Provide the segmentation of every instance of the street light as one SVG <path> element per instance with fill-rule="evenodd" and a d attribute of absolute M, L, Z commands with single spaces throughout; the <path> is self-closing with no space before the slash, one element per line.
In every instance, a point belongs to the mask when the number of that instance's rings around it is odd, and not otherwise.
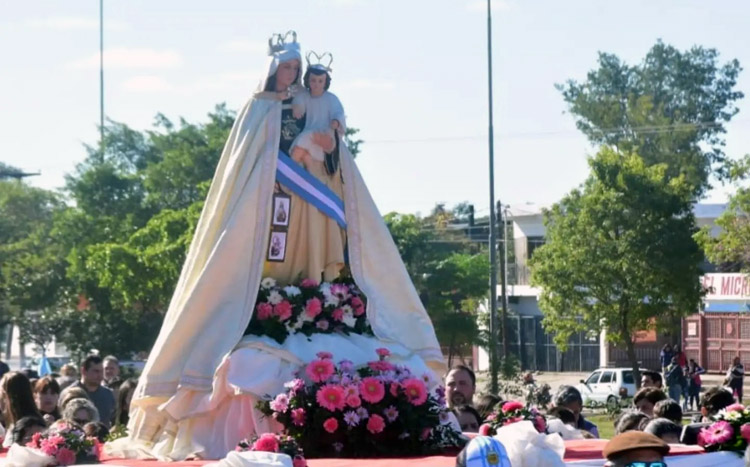
<path fill-rule="evenodd" d="M 488 139 L 489 147 L 489 177 L 490 211 L 489 234 L 490 266 L 490 338 L 489 347 L 490 353 L 491 393 L 497 393 L 498 389 L 497 344 L 497 278 L 496 227 L 494 181 L 494 136 L 493 113 L 493 91 L 492 68 L 492 41 L 491 10 L 491 0 L 487 0 L 487 43 L 488 77 L 489 133 Z"/>

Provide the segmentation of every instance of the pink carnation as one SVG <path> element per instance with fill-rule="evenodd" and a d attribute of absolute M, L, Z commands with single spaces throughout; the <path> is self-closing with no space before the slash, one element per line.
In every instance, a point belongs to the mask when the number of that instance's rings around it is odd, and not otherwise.
<path fill-rule="evenodd" d="M 742 412 L 745 408 L 742 404 L 738 403 L 737 403 L 727 406 L 725 410 L 728 412 Z"/>
<path fill-rule="evenodd" d="M 340 386 L 327 384 L 319 389 L 316 394 L 316 400 L 320 406 L 321 406 L 332 412 L 338 410 L 343 410 L 346 405 L 343 388 Z"/>
<path fill-rule="evenodd" d="M 329 327 L 329 322 L 326 320 L 321 320 L 316 323 L 316 327 L 324 331 L 328 329 Z"/>
<path fill-rule="evenodd" d="M 273 308 L 269 303 L 262 302 L 264 303 L 259 303 L 256 307 L 256 312 L 257 310 L 259 320 L 264 320 L 268 319 L 272 316 Z"/>
<path fill-rule="evenodd" d="M 398 397 L 398 391 L 400 387 L 400 384 L 396 382 L 394 382 L 390 384 L 390 394 L 394 397 Z"/>
<path fill-rule="evenodd" d="M 306 301 L 305 310 L 306 315 L 310 318 L 314 318 L 318 316 L 322 311 L 322 306 L 321 301 L 317 298 L 312 298 Z"/>
<path fill-rule="evenodd" d="M 76 461 L 76 457 L 75 452 L 67 448 L 61 447 L 55 456 L 57 461 L 58 465 L 73 465 Z"/>
<path fill-rule="evenodd" d="M 275 399 L 270 402 L 270 407 L 273 411 L 278 412 L 286 412 L 288 408 L 289 400 L 288 396 L 282 393 L 277 395 Z"/>
<path fill-rule="evenodd" d="M 323 423 L 323 427 L 326 431 L 330 433 L 334 433 L 338 428 L 338 422 L 336 418 L 332 417 L 330 417 Z"/>
<path fill-rule="evenodd" d="M 743 438 L 747 441 L 750 441 L 750 423 L 744 423 L 740 428 L 740 433 L 742 437 Z"/>
<path fill-rule="evenodd" d="M 304 408 L 298 408 L 292 410 L 291 415 L 293 424 L 297 426 L 304 426 L 305 422 L 305 412 Z"/>
<path fill-rule="evenodd" d="M 519 410 L 523 408 L 523 404 L 517 401 L 507 401 L 502 405 L 502 409 L 503 413 L 507 413 L 512 411 Z"/>
<path fill-rule="evenodd" d="M 373 362 L 368 362 L 368 366 L 374 371 L 383 372 L 395 370 L 395 366 L 389 362 L 385 361 L 371 361 Z"/>
<path fill-rule="evenodd" d="M 380 348 L 376 349 L 376 352 L 379 357 L 384 358 L 390 356 L 390 351 L 386 348 Z"/>
<path fill-rule="evenodd" d="M 309 288 L 314 288 L 318 286 L 318 282 L 313 279 L 308 278 L 303 280 L 302 280 L 300 284 L 300 287 Z"/>
<path fill-rule="evenodd" d="M 369 432 L 374 434 L 379 433 L 383 431 L 385 427 L 385 421 L 381 416 L 376 414 L 372 414 L 369 418 L 367 424 L 367 428 Z"/>
<path fill-rule="evenodd" d="M 334 365 L 330 360 L 326 359 L 327 360 L 316 360 L 307 365 L 306 370 L 305 370 L 308 377 L 314 382 L 319 383 L 327 381 L 334 373 L 335 370 Z"/>
<path fill-rule="evenodd" d="M 274 452 L 278 452 L 279 448 L 279 444 L 276 435 L 269 433 L 265 433 L 254 443 L 252 449 L 256 451 Z"/>
<path fill-rule="evenodd" d="M 365 311 L 364 303 L 362 301 L 359 297 L 353 297 L 351 301 L 351 307 L 352 305 L 354 312 L 352 313 L 356 316 L 361 316 Z"/>
<path fill-rule="evenodd" d="M 333 357 L 332 353 L 323 351 L 319 352 L 315 355 L 320 359 L 324 359 L 322 360 L 328 359 L 332 359 Z"/>
<path fill-rule="evenodd" d="M 332 316 L 334 320 L 339 321 L 343 321 L 344 316 L 344 312 L 342 308 L 337 308 L 332 312 Z"/>
<path fill-rule="evenodd" d="M 58 453 L 58 448 L 57 444 L 53 442 L 48 438 L 46 439 L 42 439 L 40 443 L 40 450 L 46 455 L 54 457 Z"/>
<path fill-rule="evenodd" d="M 281 321 L 285 321 L 289 319 L 292 315 L 292 305 L 286 300 L 284 300 L 273 307 L 273 314 L 278 317 Z"/>
<path fill-rule="evenodd" d="M 381 401 L 385 395 L 385 388 L 383 383 L 379 379 L 372 377 L 365 377 L 359 385 L 359 389 L 361 398 L 370 403 L 377 403 Z"/>
<path fill-rule="evenodd" d="M 28 444 L 27 442 L 27 447 L 38 448 L 40 447 L 40 441 L 42 436 L 42 432 L 37 432 L 32 435 L 32 439 Z"/>
<path fill-rule="evenodd" d="M 305 458 L 301 456 L 295 456 L 293 460 L 293 467 L 307 467 L 307 463 Z"/>
<path fill-rule="evenodd" d="M 346 398 L 346 404 L 352 408 L 356 408 L 361 406 L 361 398 L 356 395 L 351 395 Z"/>
<path fill-rule="evenodd" d="M 428 395 L 426 386 L 422 380 L 417 378 L 410 378 L 405 380 L 401 383 L 408 400 L 412 405 L 417 406 L 424 404 L 426 402 Z"/>

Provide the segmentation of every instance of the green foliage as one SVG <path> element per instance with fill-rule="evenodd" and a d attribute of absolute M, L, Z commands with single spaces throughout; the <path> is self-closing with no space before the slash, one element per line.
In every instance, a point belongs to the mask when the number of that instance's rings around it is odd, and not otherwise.
<path fill-rule="evenodd" d="M 648 165 L 662 163 L 667 164 L 667 175 L 671 178 L 683 175 L 692 187 L 694 195 L 701 195 L 709 186 L 709 176 L 714 168 L 720 176 L 727 173 L 724 143 L 725 124 L 739 111 L 734 102 L 743 97 L 743 93 L 734 89 L 741 67 L 736 59 L 720 65 L 717 50 L 697 46 L 683 52 L 660 41 L 654 45 L 640 64 L 633 66 L 626 64 L 613 54 L 599 53 L 599 68 L 589 72 L 584 82 L 571 80 L 563 85 L 557 85 L 577 122 L 577 126 L 593 143 L 613 146 L 624 152 L 637 152 Z"/>
<path fill-rule="evenodd" d="M 605 147 L 590 161 L 591 175 L 582 187 L 572 191 L 545 213 L 547 237 L 545 245 L 536 250 L 530 263 L 532 270 L 532 284 L 541 287 L 540 307 L 545 314 L 543 326 L 555 334 L 555 343 L 564 350 L 571 335 L 578 331 L 597 332 L 603 328 L 608 330 L 608 339 L 617 343 L 625 344 L 638 382 L 638 369 L 633 346 L 634 333 L 654 327 L 658 320 L 686 315 L 697 309 L 702 296 L 699 265 L 702 259 L 701 250 L 693 238 L 696 229 L 689 196 L 692 186 L 684 176 L 669 178 L 665 164 L 649 166 L 636 154 L 620 153 Z"/>

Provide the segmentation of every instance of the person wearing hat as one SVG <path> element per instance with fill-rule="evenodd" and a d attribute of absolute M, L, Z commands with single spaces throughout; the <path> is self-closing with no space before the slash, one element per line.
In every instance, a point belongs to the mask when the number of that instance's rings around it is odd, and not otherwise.
<path fill-rule="evenodd" d="M 612 438 L 605 446 L 603 453 L 608 462 L 604 466 L 611 467 L 667 467 L 663 457 L 668 454 L 670 449 L 669 445 L 657 437 L 649 433 L 638 431 L 628 431 Z"/>
<path fill-rule="evenodd" d="M 504 445 L 498 440 L 494 438 L 485 436 L 477 436 L 469 442 L 459 454 L 456 459 L 456 467 L 511 467 L 511 463 Z"/>

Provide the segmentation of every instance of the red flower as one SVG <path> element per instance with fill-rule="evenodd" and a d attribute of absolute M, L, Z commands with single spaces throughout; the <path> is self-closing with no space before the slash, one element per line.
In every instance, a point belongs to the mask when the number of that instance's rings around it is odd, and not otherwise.
<path fill-rule="evenodd" d="M 395 369 L 395 366 L 389 362 L 385 361 L 373 361 L 368 363 L 368 365 L 372 370 L 380 372 L 390 371 Z"/>
<path fill-rule="evenodd" d="M 318 358 L 323 360 L 328 359 L 332 359 L 333 357 L 332 353 L 323 351 L 319 352 L 316 355 Z"/>
<path fill-rule="evenodd" d="M 507 414 L 509 412 L 522 409 L 523 408 L 523 404 L 517 401 L 506 401 L 502 406 L 502 411 Z"/>
<path fill-rule="evenodd" d="M 278 452 L 279 448 L 279 444 L 276 435 L 270 433 L 266 433 L 261 435 L 259 439 L 254 442 L 252 449 L 256 451 L 274 452 Z"/>
<path fill-rule="evenodd" d="M 396 382 L 394 382 L 390 384 L 390 394 L 394 397 L 398 397 L 398 391 L 400 387 L 400 384 Z"/>
<path fill-rule="evenodd" d="M 273 308 L 270 304 L 264 302 L 260 303 L 256 306 L 256 312 L 257 310 L 259 320 L 266 320 L 272 316 Z"/>
<path fill-rule="evenodd" d="M 32 435 L 32 440 L 28 443 L 27 442 L 27 447 L 38 448 L 39 448 L 40 444 L 40 440 L 42 435 L 41 432 L 38 432 Z"/>
<path fill-rule="evenodd" d="M 545 419 L 540 415 L 536 415 L 538 416 L 534 417 L 533 423 L 536 429 L 539 433 L 545 433 L 547 427 Z"/>
<path fill-rule="evenodd" d="M 293 460 L 293 467 L 307 467 L 307 463 L 304 457 L 300 456 L 295 456 Z"/>
<path fill-rule="evenodd" d="M 740 428 L 740 432 L 743 439 L 744 437 L 745 441 L 750 440 L 750 423 L 744 423 Z"/>
<path fill-rule="evenodd" d="M 416 407 L 425 403 L 428 395 L 426 386 L 422 380 L 417 378 L 410 378 L 403 381 L 401 384 L 410 403 Z"/>
<path fill-rule="evenodd" d="M 76 457 L 75 452 L 67 448 L 61 447 L 55 456 L 59 466 L 60 465 L 73 465 L 76 461 Z"/>
<path fill-rule="evenodd" d="M 386 348 L 380 348 L 376 349 L 376 352 L 379 357 L 384 358 L 390 356 L 390 351 Z"/>
<path fill-rule="evenodd" d="M 339 321 L 343 321 L 344 313 L 343 309 L 339 308 L 337 308 L 332 312 L 332 316 L 334 320 Z"/>
<path fill-rule="evenodd" d="M 360 298 L 358 297 L 353 297 L 351 300 L 351 305 L 353 308 L 353 314 L 356 316 L 360 316 L 365 313 L 365 309 L 364 304 Z"/>
<path fill-rule="evenodd" d="M 331 360 L 325 359 L 327 360 L 316 360 L 307 365 L 306 370 L 305 370 L 308 377 L 314 382 L 319 383 L 327 381 L 334 373 L 335 369 L 334 365 Z"/>
<path fill-rule="evenodd" d="M 369 432 L 374 434 L 379 433 L 383 431 L 385 427 L 385 421 L 380 415 L 374 414 L 368 418 L 367 428 Z"/>
<path fill-rule="evenodd" d="M 322 310 L 322 306 L 321 301 L 317 298 L 312 298 L 307 301 L 305 307 L 305 312 L 309 318 L 314 318 L 320 314 Z"/>
<path fill-rule="evenodd" d="M 361 406 L 361 400 L 358 396 L 354 395 L 353 395 L 346 397 L 346 404 L 352 408 L 356 408 Z"/>
<path fill-rule="evenodd" d="M 300 284 L 300 287 L 309 288 L 314 288 L 318 286 L 318 282 L 313 279 L 308 278 L 303 280 L 302 280 Z"/>
<path fill-rule="evenodd" d="M 486 424 L 483 424 L 479 427 L 478 434 L 482 436 L 492 436 L 492 430 L 493 432 L 491 425 L 484 423 Z"/>
<path fill-rule="evenodd" d="M 304 426 L 305 422 L 305 409 L 303 408 L 296 408 L 298 409 L 293 409 L 291 412 L 292 421 L 294 425 L 300 426 Z"/>
<path fill-rule="evenodd" d="M 326 431 L 330 433 L 334 433 L 338 428 L 338 422 L 336 418 L 332 417 L 329 417 L 323 424 L 323 426 Z"/>
<path fill-rule="evenodd" d="M 316 394 L 316 400 L 320 406 L 321 406 L 332 412 L 338 410 L 343 410 L 346 405 L 343 388 L 340 386 L 327 384 L 319 389 Z"/>
<path fill-rule="evenodd" d="M 359 389 L 361 398 L 370 403 L 377 403 L 381 401 L 385 395 L 385 388 L 383 383 L 379 379 L 372 377 L 366 377 L 360 382 Z"/>
<path fill-rule="evenodd" d="M 274 306 L 273 311 L 274 315 L 278 317 L 281 321 L 285 321 L 289 319 L 292 315 L 292 306 L 287 300 L 283 300 L 283 301 Z"/>

